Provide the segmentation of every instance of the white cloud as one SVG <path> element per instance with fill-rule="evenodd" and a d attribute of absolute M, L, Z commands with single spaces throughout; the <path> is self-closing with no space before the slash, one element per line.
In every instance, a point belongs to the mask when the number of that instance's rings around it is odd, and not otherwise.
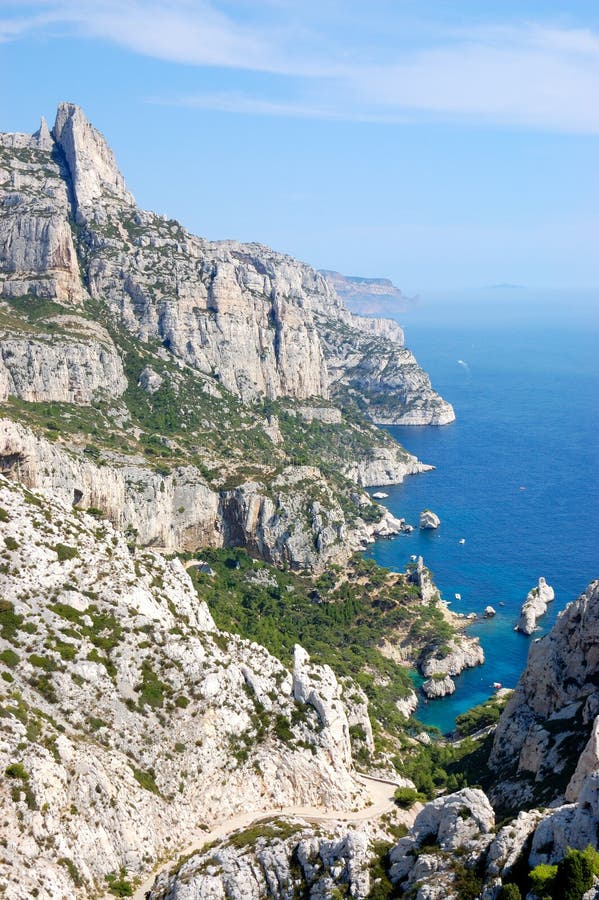
<path fill-rule="evenodd" d="M 353 41 L 339 38 L 330 24 L 324 27 L 308 1 L 304 9 L 301 27 L 291 28 L 292 19 L 284 3 L 265 0 L 255 5 L 233 0 L 226 15 L 214 0 L 66 0 L 29 0 L 29 20 L 19 3 L 16 18 L 0 20 L 0 41 L 20 37 L 28 30 L 46 29 L 53 24 L 69 29 L 76 36 L 109 40 L 135 52 L 176 63 L 278 74 L 277 97 L 267 92 L 250 96 L 238 92 L 164 98 L 160 101 L 234 112 L 363 121 L 395 122 L 418 117 L 453 119 L 584 133 L 599 133 L 599 34 L 587 29 L 533 23 L 439 30 L 429 37 L 428 46 L 395 48 L 389 39 L 379 53 L 385 64 L 372 65 L 374 47 L 354 26 Z M 14 3 L 0 0 L 0 8 L 16 8 Z"/>

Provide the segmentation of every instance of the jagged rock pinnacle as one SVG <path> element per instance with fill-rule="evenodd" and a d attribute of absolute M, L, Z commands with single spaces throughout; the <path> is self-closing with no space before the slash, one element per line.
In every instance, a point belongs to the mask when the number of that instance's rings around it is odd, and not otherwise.
<path fill-rule="evenodd" d="M 51 134 L 44 116 L 42 115 L 39 129 L 32 135 L 36 142 L 39 149 L 47 150 L 51 150 L 53 146 L 53 140 Z"/>
<path fill-rule="evenodd" d="M 96 201 L 102 198 L 110 199 L 120 204 L 135 205 L 135 200 L 126 187 L 124 179 L 117 166 L 113 153 L 102 134 L 90 124 L 81 108 L 74 104 L 62 102 L 58 107 L 53 133 L 55 141 L 63 151 L 71 175 L 76 206 L 76 215 L 79 220 L 86 220 L 92 212 Z"/>

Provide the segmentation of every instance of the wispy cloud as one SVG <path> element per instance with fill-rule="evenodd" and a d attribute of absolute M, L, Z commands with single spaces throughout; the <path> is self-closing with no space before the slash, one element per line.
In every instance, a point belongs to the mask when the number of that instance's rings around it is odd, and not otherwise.
<path fill-rule="evenodd" d="M 58 27 L 75 36 L 107 40 L 138 53 L 175 63 L 267 73 L 279 77 L 276 96 L 267 89 L 248 95 L 242 91 L 164 96 L 150 100 L 240 113 L 367 121 L 394 122 L 419 117 L 453 119 L 581 133 L 599 133 L 599 34 L 589 30 L 533 22 L 459 29 L 442 28 L 417 46 L 387 40 L 380 50 L 381 64 L 373 64 L 377 48 L 355 27 L 352 41 L 344 33 L 343 40 L 308 1 L 299 25 L 283 0 L 252 4 L 233 0 L 227 5 L 208 0 L 93 0 L 32 0 L 21 4 L 0 0 L 0 8 L 9 12 L 0 23 L 0 40 L 16 39 L 26 33 Z"/>

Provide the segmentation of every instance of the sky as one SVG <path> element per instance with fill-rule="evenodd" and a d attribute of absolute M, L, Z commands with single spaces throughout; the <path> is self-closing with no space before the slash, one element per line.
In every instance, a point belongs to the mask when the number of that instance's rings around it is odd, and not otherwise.
<path fill-rule="evenodd" d="M 43 113 L 52 125 L 58 101 L 77 102 L 110 142 L 129 187 L 141 206 L 177 218 L 192 231 L 207 237 L 262 242 L 320 267 L 353 275 L 390 277 L 409 294 L 507 284 L 559 290 L 599 287 L 599 4 L 595 1 L 435 0 L 344 0 L 56 0 L 0 0 L 0 130 L 32 132 Z"/>

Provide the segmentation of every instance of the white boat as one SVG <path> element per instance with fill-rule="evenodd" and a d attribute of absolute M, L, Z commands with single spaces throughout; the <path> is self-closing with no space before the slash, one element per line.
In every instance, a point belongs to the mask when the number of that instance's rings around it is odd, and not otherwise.
<path fill-rule="evenodd" d="M 378 491 L 374 493 L 373 492 L 372 497 L 375 499 L 383 499 L 388 498 L 389 494 L 381 491 Z"/>
<path fill-rule="evenodd" d="M 459 540 L 459 543 L 463 545 L 466 542 L 464 538 L 463 538 Z"/>
<path fill-rule="evenodd" d="M 494 682 L 493 685 L 493 689 L 495 690 L 499 690 L 502 688 L 502 684 L 498 682 Z"/>
<path fill-rule="evenodd" d="M 461 600 L 462 598 L 460 593 L 455 593 L 454 596 L 456 600 Z"/>

